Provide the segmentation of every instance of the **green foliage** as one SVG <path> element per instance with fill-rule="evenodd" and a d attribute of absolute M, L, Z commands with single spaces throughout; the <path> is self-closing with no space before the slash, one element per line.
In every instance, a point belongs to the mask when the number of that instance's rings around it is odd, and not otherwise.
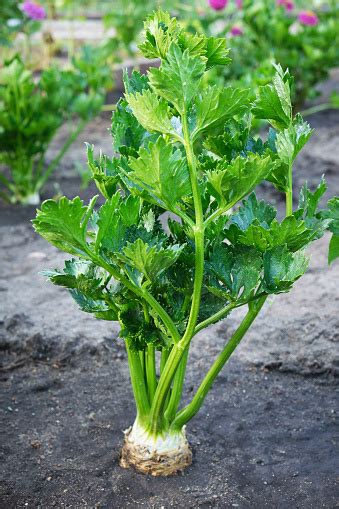
<path fill-rule="evenodd" d="M 293 118 L 290 99 L 290 75 L 277 66 L 273 82 L 261 89 L 254 104 L 247 89 L 209 87 L 206 78 L 206 67 L 223 60 L 227 52 L 220 41 L 185 33 L 167 13 L 157 12 L 146 20 L 146 39 L 141 48 L 148 57 L 161 56 L 160 69 L 152 68 L 144 78 L 135 71 L 131 77 L 125 76 L 126 97 L 120 101 L 112 120 L 112 130 L 114 157 L 102 156 L 95 160 L 93 147 L 88 147 L 88 163 L 104 201 L 100 208 L 95 207 L 96 197 L 86 207 L 79 198 L 44 202 L 33 223 L 37 232 L 58 248 L 77 257 L 61 272 L 48 272 L 51 282 L 68 287 L 82 309 L 98 317 L 118 320 L 129 354 L 133 386 L 138 412 L 146 427 L 157 433 L 179 422 L 179 428 L 192 417 L 203 400 L 205 393 L 182 412 L 172 415 L 172 407 L 179 403 L 182 386 L 183 359 L 196 332 L 228 315 L 235 307 L 246 306 L 249 312 L 229 344 L 238 343 L 259 311 L 268 295 L 289 291 L 308 267 L 304 249 L 329 228 L 337 235 L 337 201 L 330 202 L 329 211 L 318 211 L 319 202 L 327 187 L 323 180 L 313 193 L 305 186 L 301 189 L 299 206 L 278 221 L 276 209 L 269 203 L 257 199 L 254 190 L 264 180 L 272 180 L 289 202 L 292 195 L 293 178 L 292 163 L 308 139 L 311 131 L 300 115 Z M 155 395 L 149 396 L 148 385 L 152 375 L 145 364 L 145 356 L 154 355 L 154 348 L 171 353 L 158 378 L 154 376 Z M 274 127 L 265 141 L 250 136 L 254 114 L 269 120 Z M 207 377 L 216 377 L 215 369 Z M 220 363 L 220 368 L 231 353 Z"/>
<path fill-rule="evenodd" d="M 157 0 L 132 0 L 127 3 L 123 0 L 115 0 L 113 9 L 110 3 L 108 11 L 104 16 L 103 19 L 106 28 L 114 27 L 116 35 L 113 39 L 117 49 L 119 49 L 128 54 L 134 54 L 136 49 L 135 46 L 139 38 L 143 26 L 143 22 L 148 14 L 159 6 L 167 4 L 166 5 L 169 10 L 170 8 L 171 1 Z"/>
<path fill-rule="evenodd" d="M 328 259 L 329 263 L 332 263 L 335 259 L 339 257 L 339 236 L 334 234 L 333 233 L 329 246 L 329 252 Z"/>
<path fill-rule="evenodd" d="M 120 99 L 113 114 L 112 121 L 111 132 L 113 140 L 113 148 L 115 152 L 123 151 L 136 154 L 140 146 L 144 146 L 145 143 L 154 137 L 141 125 L 135 115 L 131 112 L 125 99 Z M 124 81 L 126 93 L 130 95 L 131 102 L 130 107 L 136 101 L 133 101 L 133 95 L 148 89 L 148 79 L 136 72 L 132 72 L 130 78 L 125 71 L 124 76 Z M 145 118 L 147 123 L 147 114 L 150 108 L 148 104 L 143 113 L 139 113 L 140 119 Z M 166 126 L 166 110 L 165 115 L 165 121 L 162 127 Z M 152 130 L 152 123 L 147 129 Z M 172 125 L 168 128 L 172 132 Z M 143 96 L 143 100 L 146 100 L 146 96 Z M 136 107 L 139 112 L 142 110 Z M 161 115 L 159 111 L 158 116 Z"/>
<path fill-rule="evenodd" d="M 181 49 L 183 53 L 187 50 L 192 57 L 199 57 L 204 64 L 207 70 L 219 65 L 226 65 L 230 63 L 229 52 L 226 46 L 225 38 L 208 37 L 204 35 L 193 34 L 185 31 L 180 26 L 175 18 L 171 18 L 168 12 L 163 12 L 159 10 L 148 17 L 144 23 L 145 39 L 143 43 L 139 45 L 140 50 L 146 58 L 160 58 L 164 61 L 173 44 Z M 177 49 L 174 53 L 178 53 Z"/>
<path fill-rule="evenodd" d="M 303 121 L 301 116 L 298 114 L 293 121 L 288 127 L 277 134 L 276 141 L 276 147 L 277 153 L 281 161 L 290 166 L 294 161 L 296 157 L 311 136 L 312 130 L 307 122 Z"/>
<path fill-rule="evenodd" d="M 95 203 L 97 197 L 93 198 L 89 206 L 85 207 L 79 197 L 70 200 L 63 196 L 59 201 L 49 200 L 42 203 L 41 210 L 38 210 L 36 218 L 33 222 L 36 231 L 49 242 L 58 248 L 66 252 L 73 254 L 86 256 L 87 245 L 86 240 L 86 227 L 89 219 L 89 215 Z"/>
<path fill-rule="evenodd" d="M 181 31 L 179 26 L 175 18 L 171 18 L 168 12 L 164 12 L 159 10 L 160 11 L 155 12 L 146 19 L 144 24 L 145 36 L 145 40 L 139 47 L 146 58 L 166 58 L 167 53 L 173 41 L 177 41 Z"/>
<path fill-rule="evenodd" d="M 162 97 L 168 102 L 173 104 L 179 114 L 186 112 L 191 104 L 193 98 L 196 94 L 200 87 L 200 82 L 205 69 L 204 61 L 198 56 L 191 56 L 188 49 L 183 52 L 177 44 L 172 43 L 160 68 L 151 68 L 149 72 L 149 79 L 151 87 L 157 95 Z"/>
<path fill-rule="evenodd" d="M 83 260 L 79 261 L 73 259 L 65 262 L 65 267 L 63 271 L 44 271 L 43 275 L 47 276 L 53 284 L 68 288 L 72 296 L 79 306 L 82 311 L 94 314 L 97 318 L 107 320 L 118 320 L 117 306 L 111 301 L 111 294 L 116 295 L 118 289 L 117 285 L 111 284 L 104 271 L 88 261 Z"/>
<path fill-rule="evenodd" d="M 303 210 L 303 217 L 308 218 L 312 220 L 316 215 L 320 200 L 325 193 L 327 189 L 327 185 L 323 176 L 321 180 L 315 191 L 313 192 L 307 187 L 307 183 L 301 188 L 299 198 L 299 210 Z"/>
<path fill-rule="evenodd" d="M 215 276 L 214 285 L 209 287 L 210 291 L 220 297 L 234 301 L 241 302 L 246 302 L 258 286 L 260 281 L 262 266 L 262 258 L 259 252 L 252 248 L 248 248 L 238 245 L 217 245 L 211 255 L 209 263 L 208 270 Z"/>
<path fill-rule="evenodd" d="M 305 209 L 300 208 L 294 214 L 283 219 L 280 223 L 275 219 L 276 213 L 275 209 L 263 201 L 258 202 L 253 193 L 243 204 L 237 213 L 231 217 L 229 226 L 225 233 L 228 239 L 241 244 L 254 247 L 263 252 L 269 249 L 285 245 L 293 252 L 302 249 L 314 240 L 320 237 L 328 226 L 329 223 L 325 220 L 318 219 L 315 208 L 311 217 Z"/>
<path fill-rule="evenodd" d="M 232 63 L 227 67 L 217 68 L 210 77 L 211 82 L 230 83 L 243 87 L 249 87 L 254 90 L 269 83 L 273 76 L 272 61 L 280 63 L 283 69 L 288 68 L 294 79 L 292 87 L 292 102 L 298 112 L 306 100 L 312 100 L 320 94 L 317 85 L 328 77 L 330 70 L 338 65 L 339 59 L 338 41 L 339 33 L 339 15 L 338 2 L 309 2 L 304 1 L 294 2 L 294 7 L 290 12 L 273 0 L 263 0 L 255 2 L 251 0 L 243 0 L 242 9 L 236 9 L 233 2 L 229 2 L 226 10 L 217 12 L 207 8 L 203 15 L 198 8 L 186 12 L 185 8 L 179 9 L 179 18 L 184 19 L 187 27 L 191 30 L 199 30 L 208 35 L 227 37 L 231 48 Z M 298 19 L 299 10 L 312 10 L 318 18 L 318 23 L 313 26 L 303 25 Z M 240 29 L 242 33 L 236 36 L 231 35 L 234 26 Z M 335 98 L 331 105 L 335 107 Z"/>
<path fill-rule="evenodd" d="M 250 95 L 248 90 L 234 89 L 231 86 L 221 90 L 214 86 L 209 86 L 202 91 L 201 95 L 198 96 L 195 103 L 196 113 L 195 129 L 193 137 L 203 131 L 207 133 L 210 131 L 214 131 L 218 128 L 225 125 L 226 120 L 231 119 L 235 115 L 241 115 L 249 108 L 250 100 Z"/>
<path fill-rule="evenodd" d="M 129 164 L 132 171 L 128 174 L 128 178 L 137 185 L 146 191 L 145 199 L 149 198 L 151 203 L 156 202 L 165 209 L 174 210 L 177 203 L 191 193 L 191 188 L 188 169 L 186 160 L 182 156 L 180 150 L 173 150 L 172 146 L 166 144 L 165 139 L 160 136 L 155 144 L 150 143 L 147 149 L 143 148 L 139 149 L 139 158 L 130 157 Z"/>
<path fill-rule="evenodd" d="M 108 53 L 105 47 L 100 46 L 96 47 L 89 45 L 83 45 L 80 51 L 72 60 L 72 64 L 76 74 L 76 78 L 78 82 L 78 86 L 83 90 L 89 89 L 94 94 L 96 93 L 100 95 L 103 92 L 112 88 L 113 83 L 112 78 L 112 71 L 109 65 L 107 65 Z"/>
<path fill-rule="evenodd" d="M 0 178 L 5 189 L 1 195 L 4 200 L 12 202 L 31 203 L 39 203 L 39 192 L 57 166 L 69 147 L 77 137 L 87 122 L 100 111 L 103 102 L 105 87 L 110 82 L 101 59 L 96 62 L 97 67 L 94 72 L 95 63 L 93 51 L 84 48 L 83 55 L 74 62 L 74 70 L 63 71 L 53 67 L 43 71 L 37 83 L 32 74 L 18 57 L 6 62 L 1 74 L 0 85 L 0 162 L 9 168 Z M 75 126 L 59 152 L 49 165 L 46 164 L 45 154 L 57 131 L 66 121 L 72 121 Z"/>
<path fill-rule="evenodd" d="M 255 188 L 258 183 L 267 178 L 274 166 L 269 157 L 261 157 L 256 154 L 249 154 L 247 158 L 238 157 L 234 159 L 229 163 L 223 159 L 215 164 L 215 169 L 207 172 L 206 176 L 209 184 L 209 189 L 212 195 L 216 197 L 221 206 L 227 210 L 230 208 Z"/>
<path fill-rule="evenodd" d="M 330 222 L 329 229 L 332 233 L 332 237 L 330 241 L 328 260 L 330 264 L 337 258 L 339 258 L 339 197 L 335 197 L 328 201 L 328 210 L 322 211 L 321 216 L 329 220 Z"/>
<path fill-rule="evenodd" d="M 93 147 L 88 147 L 88 163 L 98 188 L 106 200 L 96 213 L 93 202 L 86 208 L 79 199 L 44 203 L 34 222 L 36 230 L 54 245 L 68 252 L 84 257 L 106 270 L 108 262 L 117 278 L 123 274 L 139 288 L 144 284 L 151 285 L 153 295 L 174 318 L 179 330 L 187 322 L 194 276 L 194 231 L 190 231 L 195 220 L 192 175 L 186 149 L 189 142 L 183 132 L 183 122 L 187 117 L 191 142 L 201 149 L 201 159 L 195 171 L 204 204 L 204 221 L 210 224 L 206 230 L 206 240 L 204 293 L 206 300 L 199 316 L 214 313 L 228 302 L 245 303 L 259 292 L 275 293 L 288 290 L 306 267 L 301 250 L 324 232 L 330 221 L 320 217 L 317 208 L 324 184 L 313 194 L 305 186 L 301 193 L 300 207 L 294 214 L 278 222 L 275 207 L 257 198 L 252 191 L 262 181 L 269 178 L 287 162 L 292 163 L 312 132 L 300 115 L 292 119 L 290 96 L 290 75 L 277 66 L 274 80 L 260 91 L 254 106 L 248 90 L 212 87 L 201 81 L 206 64 L 205 40 L 198 37 L 191 44 L 191 51 L 186 47 L 190 38 L 165 13 L 157 12 L 147 23 L 153 34 L 160 34 L 145 43 L 151 57 L 151 48 L 164 56 L 160 68 L 150 70 L 147 77 L 134 72 L 130 77 L 125 75 L 126 98 L 120 101 L 112 120 L 113 147 L 118 157 L 101 156 L 95 161 Z M 250 110 L 255 114 L 269 119 L 278 131 L 271 131 L 266 142 L 250 137 Z M 160 222 L 162 210 L 173 211 L 182 218 L 183 224 L 169 220 L 170 236 L 166 235 Z M 153 316 L 154 334 L 164 335 L 164 323 L 151 306 L 146 316 Z M 247 196 L 237 211 L 228 217 L 221 215 Z M 134 299 L 134 307 L 145 308 L 138 294 Z M 128 326 L 125 319 L 123 325 L 124 335 L 128 338 Z M 217 136 L 215 143 L 205 136 L 209 133 Z M 201 145 L 209 149 L 208 157 Z"/>
<path fill-rule="evenodd" d="M 244 200 L 242 205 L 232 217 L 229 223 L 236 225 L 241 231 L 246 231 L 249 226 L 255 223 L 265 228 L 269 228 L 269 227 L 276 216 L 276 212 L 275 208 L 263 200 L 258 201 L 254 193 L 253 193 L 247 198 L 249 199 Z"/>
<path fill-rule="evenodd" d="M 0 46 L 11 47 L 16 36 L 21 32 L 30 35 L 39 30 L 41 26 L 41 22 L 29 18 L 24 13 L 20 7 L 20 3 L 15 0 L 5 0 L 2 3 L 0 13 Z"/>
<path fill-rule="evenodd" d="M 176 262 L 184 246 L 173 245 L 167 248 L 163 248 L 158 245 L 149 246 L 142 239 L 138 238 L 133 244 L 128 244 L 123 250 L 123 252 L 118 257 L 136 269 L 142 274 L 151 282 L 155 280 L 160 274 Z"/>
<path fill-rule="evenodd" d="M 144 128 L 150 132 L 159 132 L 173 136 L 177 136 L 175 129 L 171 122 L 171 118 L 170 109 L 166 101 L 158 97 L 155 93 L 150 90 L 146 90 L 141 93 L 131 94 L 127 94 L 126 97 L 128 103 L 136 119 Z"/>
<path fill-rule="evenodd" d="M 264 269 L 264 275 L 263 288 L 269 293 L 278 293 L 287 291 L 292 287 L 293 283 L 303 275 L 307 268 L 308 261 L 302 253 L 293 253 L 289 252 L 287 246 L 280 246 L 265 252 L 263 257 Z"/>
<path fill-rule="evenodd" d="M 88 165 L 92 175 L 93 179 L 102 195 L 107 199 L 111 198 L 115 194 L 118 183 L 121 182 L 117 167 L 116 160 L 115 158 L 108 158 L 107 156 L 100 154 L 99 160 L 95 159 L 94 154 L 94 147 L 87 145 L 87 155 Z"/>
<path fill-rule="evenodd" d="M 279 64 L 276 68 L 276 73 L 273 78 L 272 82 L 259 88 L 257 103 L 253 111 L 257 118 L 269 120 L 273 127 L 277 129 L 283 129 L 289 127 L 292 119 L 292 108 L 290 94 L 291 77 L 288 71 L 284 71 Z"/>

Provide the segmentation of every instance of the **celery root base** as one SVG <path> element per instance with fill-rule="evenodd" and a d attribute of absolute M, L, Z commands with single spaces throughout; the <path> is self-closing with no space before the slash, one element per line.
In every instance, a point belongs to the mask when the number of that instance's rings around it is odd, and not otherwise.
<path fill-rule="evenodd" d="M 167 476 L 175 474 L 183 470 L 191 464 L 192 460 L 192 451 L 186 438 L 184 430 L 174 435 L 168 435 L 164 437 L 154 437 L 150 436 L 145 432 L 141 432 L 134 427 L 125 431 L 125 438 L 123 447 L 121 452 L 120 463 L 121 467 L 126 468 L 133 468 L 139 472 L 156 476 Z"/>

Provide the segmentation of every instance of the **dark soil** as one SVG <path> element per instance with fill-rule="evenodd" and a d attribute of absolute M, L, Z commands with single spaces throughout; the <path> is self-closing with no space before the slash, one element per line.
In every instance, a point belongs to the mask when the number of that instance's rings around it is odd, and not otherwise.
<path fill-rule="evenodd" d="M 133 423 L 134 409 L 123 342 L 119 339 L 117 326 L 98 321 L 79 311 L 69 295 L 63 289 L 51 286 L 38 272 L 43 269 L 61 266 L 65 256 L 34 234 L 29 223 L 34 214 L 34 208 L 16 208 L 0 205 L 0 349 L 2 358 L 1 465 L 0 508 L 17 508 L 170 508 L 330 508 L 337 507 L 339 497 L 336 488 L 336 421 L 337 412 L 336 381 L 339 370 L 338 341 L 339 263 L 326 267 L 328 236 L 312 246 L 310 270 L 289 295 L 280 295 L 268 302 L 245 340 L 217 380 L 200 414 L 189 424 L 187 432 L 194 451 L 193 464 L 183 474 L 169 478 L 152 478 L 119 468 L 118 460 L 124 429 Z M 325 112 L 308 118 L 316 133 L 296 165 L 297 187 L 307 180 L 315 186 L 324 172 L 329 183 L 329 196 L 339 193 L 339 112 Z M 240 318 L 240 313 L 197 336 L 193 343 L 184 398 L 189 400 L 194 390 Z M 70 197 L 78 194 L 79 180 L 72 173 L 72 162 L 84 156 L 83 141 L 92 142 L 105 152 L 110 153 L 109 115 L 89 127 L 70 154 L 58 177 L 57 187 Z M 276 203 L 280 211 L 284 208 L 280 198 L 269 185 L 260 188 L 260 193 Z M 82 193 L 86 199 L 95 192 L 91 187 Z M 52 195 L 55 189 L 52 184 L 44 197 Z"/>
<path fill-rule="evenodd" d="M 119 450 L 122 445 L 122 432 L 135 418 L 125 358 L 118 347 L 108 349 L 103 356 L 85 354 L 62 367 L 57 363 L 33 362 L 5 375 L 3 381 L 5 395 L 2 416 L 4 423 L 2 461 L 4 467 L 2 486 L 2 508 L 41 507 L 159 508 L 178 507 L 304 508 L 336 507 L 335 478 L 335 386 L 333 377 L 310 377 L 257 370 L 233 360 L 216 384 L 201 414 L 189 425 L 189 437 L 194 453 L 193 464 L 181 475 L 169 478 L 152 478 L 118 467 Z M 199 370 L 200 363 L 195 361 L 189 373 L 186 398 L 194 387 L 192 370 Z M 210 358 L 207 350 L 205 370 Z"/>

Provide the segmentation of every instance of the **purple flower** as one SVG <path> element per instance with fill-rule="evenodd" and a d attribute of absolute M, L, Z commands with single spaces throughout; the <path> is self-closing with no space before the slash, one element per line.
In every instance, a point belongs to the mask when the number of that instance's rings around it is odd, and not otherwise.
<path fill-rule="evenodd" d="M 277 5 L 280 6 L 284 7 L 286 11 L 292 11 L 294 8 L 294 4 L 292 0 L 277 0 Z"/>
<path fill-rule="evenodd" d="M 308 10 L 306 11 L 301 11 L 298 15 L 298 19 L 301 24 L 309 26 L 314 26 L 318 24 L 319 20 L 317 16 L 313 11 Z"/>
<path fill-rule="evenodd" d="M 243 34 L 243 31 L 241 27 L 236 25 L 235 25 L 231 28 L 230 33 L 233 37 L 235 36 L 239 36 Z"/>
<path fill-rule="evenodd" d="M 41 20 L 45 18 L 46 17 L 46 13 L 44 7 L 39 4 L 30 1 L 26 1 L 22 4 L 21 8 L 25 15 L 30 18 L 34 20 Z"/>
<path fill-rule="evenodd" d="M 210 7 L 215 10 L 221 10 L 225 8 L 228 2 L 228 0 L 208 0 Z"/>
<path fill-rule="evenodd" d="M 243 0 L 236 0 L 235 3 L 236 3 L 236 7 L 239 9 L 242 9 L 243 5 Z"/>

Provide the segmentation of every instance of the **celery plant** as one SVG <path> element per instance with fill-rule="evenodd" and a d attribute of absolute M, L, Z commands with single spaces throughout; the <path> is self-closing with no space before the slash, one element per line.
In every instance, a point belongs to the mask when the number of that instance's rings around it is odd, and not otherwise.
<path fill-rule="evenodd" d="M 6 62 L 1 72 L 0 81 L 0 163 L 7 167 L 7 171 L 0 172 L 0 198 L 12 203 L 33 204 L 40 203 L 39 193 L 58 166 L 67 151 L 92 117 L 99 113 L 104 100 L 106 88 L 110 84 L 109 69 L 97 65 L 103 61 L 100 52 L 84 48 L 83 54 L 73 61 L 73 69 L 63 70 L 53 67 L 43 71 L 39 79 L 35 80 L 33 75 L 18 56 Z M 63 145 L 53 160 L 47 163 L 46 154 L 52 140 L 60 128 L 68 120 L 71 124 L 70 132 Z"/>
<path fill-rule="evenodd" d="M 136 72 L 125 78 L 126 95 L 119 103 L 112 121 L 113 147 L 118 157 L 94 159 L 93 147 L 88 147 L 88 160 L 96 185 L 106 200 L 100 208 L 96 208 L 97 195 L 86 206 L 79 198 L 44 201 L 34 221 L 35 230 L 53 245 L 73 256 L 63 269 L 45 272 L 53 283 L 68 288 L 81 309 L 101 319 L 119 321 L 126 346 L 137 415 L 133 427 L 126 431 L 121 463 L 155 475 L 168 475 L 184 468 L 191 462 L 191 453 L 185 434 L 185 426 L 197 413 L 215 379 L 257 316 L 269 295 L 287 292 L 308 267 L 303 249 L 333 224 L 332 212 L 318 212 L 318 203 L 326 188 L 324 180 L 314 193 L 305 186 L 301 189 L 299 206 L 293 211 L 292 200 L 293 161 L 311 135 L 311 128 L 299 115 L 293 119 L 290 98 L 290 75 L 278 66 L 273 82 L 261 88 L 254 106 L 248 90 L 228 88 L 221 89 L 207 84 L 205 73 L 216 65 L 227 65 L 229 61 L 225 40 L 185 33 L 167 13 L 157 12 L 146 21 L 146 36 L 141 48 L 145 56 L 161 58 L 161 68 L 151 68 L 145 77 Z M 244 318 L 202 380 L 191 402 L 180 407 L 189 349 L 198 332 L 224 318 L 241 306 L 247 310 Z M 286 217 L 279 223 L 273 205 L 257 198 L 253 191 L 262 180 L 268 180 L 286 195 Z M 250 138 L 252 116 L 268 119 L 272 126 L 267 141 Z"/>

